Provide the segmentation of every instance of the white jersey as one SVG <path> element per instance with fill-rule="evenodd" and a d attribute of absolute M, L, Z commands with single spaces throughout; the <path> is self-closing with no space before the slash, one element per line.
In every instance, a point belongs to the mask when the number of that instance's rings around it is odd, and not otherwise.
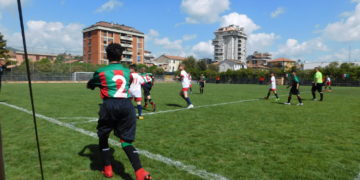
<path fill-rule="evenodd" d="M 180 77 L 182 77 L 182 87 L 185 88 L 189 88 L 190 84 L 190 78 L 188 74 L 185 70 L 182 70 L 180 74 Z"/>
<path fill-rule="evenodd" d="M 129 89 L 130 94 L 134 97 L 141 97 L 141 85 L 145 82 L 142 76 L 141 76 L 137 73 L 131 73 L 131 76 L 132 82 Z"/>
<path fill-rule="evenodd" d="M 276 80 L 275 76 L 272 76 L 270 82 L 271 80 L 271 87 L 269 88 L 273 89 L 276 89 Z"/>
<path fill-rule="evenodd" d="M 331 80 L 329 76 L 326 80 L 327 82 L 331 82 Z"/>

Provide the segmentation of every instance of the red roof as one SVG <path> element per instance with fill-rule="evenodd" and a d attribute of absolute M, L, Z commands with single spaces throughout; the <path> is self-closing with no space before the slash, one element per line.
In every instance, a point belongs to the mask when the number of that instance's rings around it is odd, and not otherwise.
<path fill-rule="evenodd" d="M 187 59 L 186 58 L 178 56 L 164 55 L 162 55 L 170 59 L 183 61 L 183 60 Z"/>
<path fill-rule="evenodd" d="M 295 61 L 290 59 L 284 58 L 278 58 L 273 60 L 267 61 L 271 63 L 274 62 L 297 62 Z"/>

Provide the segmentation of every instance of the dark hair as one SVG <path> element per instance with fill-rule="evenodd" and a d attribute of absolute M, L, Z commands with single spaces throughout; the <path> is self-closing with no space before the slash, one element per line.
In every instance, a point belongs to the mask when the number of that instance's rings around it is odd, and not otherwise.
<path fill-rule="evenodd" d="M 128 67 L 131 69 L 137 70 L 136 69 L 136 65 L 134 64 L 132 64 Z"/>
<path fill-rule="evenodd" d="M 116 43 L 111 43 L 111 45 L 110 43 L 106 49 L 107 57 L 109 61 L 120 61 L 122 57 L 124 49 L 120 44 Z"/>

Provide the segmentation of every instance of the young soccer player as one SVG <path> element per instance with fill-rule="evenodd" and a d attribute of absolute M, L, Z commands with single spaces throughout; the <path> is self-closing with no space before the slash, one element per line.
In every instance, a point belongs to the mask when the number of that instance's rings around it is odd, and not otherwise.
<path fill-rule="evenodd" d="M 87 83 L 87 88 L 94 90 L 96 87 L 100 87 L 100 95 L 103 100 L 103 104 L 100 105 L 99 118 L 97 127 L 99 140 L 99 145 L 102 159 L 104 162 L 104 168 L 103 172 L 104 176 L 109 178 L 113 176 L 113 172 L 111 162 L 111 155 L 108 140 L 111 131 L 114 130 L 115 136 L 119 137 L 122 147 L 131 163 L 136 175 L 136 180 L 147 180 L 152 179 L 149 173 L 142 168 L 138 153 L 132 144 L 135 139 L 136 123 L 136 114 L 130 99 L 129 100 L 130 95 L 128 91 L 130 84 L 130 70 L 121 65 L 120 63 L 122 56 L 123 49 L 120 44 L 112 43 L 106 49 L 107 57 L 109 61 L 109 65 L 98 69 L 94 74 L 92 79 Z"/>
<path fill-rule="evenodd" d="M 269 88 L 267 96 L 266 95 L 265 99 L 269 99 L 270 93 L 273 92 L 275 96 L 277 101 L 279 100 L 279 99 L 276 89 L 276 81 L 275 74 L 273 73 L 271 73 L 270 84 L 270 88 Z"/>
<path fill-rule="evenodd" d="M 205 78 L 204 74 L 201 74 L 199 81 L 200 89 L 200 93 L 203 94 L 204 92 L 204 88 L 206 81 L 206 76 Z"/>
<path fill-rule="evenodd" d="M 293 71 L 292 74 L 291 81 L 291 85 L 289 84 L 290 85 L 286 88 L 289 88 L 291 86 L 290 92 L 289 93 L 288 102 L 283 104 L 287 105 L 291 105 L 291 101 L 292 95 L 296 95 L 299 102 L 297 105 L 301 106 L 303 105 L 302 100 L 300 96 L 299 85 L 300 87 L 300 82 L 298 77 L 297 76 L 295 71 Z"/>
<path fill-rule="evenodd" d="M 323 82 L 322 74 L 317 66 L 315 69 L 316 72 L 314 76 L 314 80 L 312 84 L 312 87 L 311 91 L 312 91 L 313 100 L 316 100 L 316 96 L 315 92 L 318 91 L 320 95 L 320 101 L 323 101 L 323 94 L 322 90 Z"/>
<path fill-rule="evenodd" d="M 184 64 L 180 64 L 179 68 L 180 72 L 180 76 L 176 77 L 182 82 L 182 89 L 179 94 L 187 103 L 188 104 L 187 108 L 190 109 L 194 107 L 194 105 L 192 104 L 188 95 L 188 91 L 190 86 L 190 81 L 188 73 L 185 70 L 185 66 Z"/>
<path fill-rule="evenodd" d="M 152 110 L 155 111 L 156 111 L 156 104 L 152 101 L 151 96 L 151 90 L 154 84 L 155 79 L 154 78 L 152 73 L 146 73 L 146 68 L 144 67 L 140 69 L 140 74 L 143 78 L 145 83 L 143 84 L 144 100 L 145 103 L 144 108 L 147 108 L 148 106 L 148 101 L 152 106 Z"/>
<path fill-rule="evenodd" d="M 328 87 L 329 88 L 328 91 L 331 92 L 332 90 L 331 83 L 332 85 L 331 79 L 329 75 L 327 75 L 326 77 L 326 81 L 325 85 L 326 84 L 325 89 L 326 91 Z"/>
<path fill-rule="evenodd" d="M 2 58 L 0 61 L 0 91 L 1 93 L 2 81 L 2 77 L 3 73 L 7 68 L 7 66 L 4 60 Z"/>
<path fill-rule="evenodd" d="M 136 72 L 136 65 L 130 65 L 130 70 L 131 74 L 130 77 L 132 80 L 129 91 L 132 97 L 135 101 L 137 105 L 138 115 L 138 119 L 144 119 L 144 117 L 142 115 L 142 106 L 141 104 L 142 100 L 141 87 L 144 83 L 144 79 Z"/>

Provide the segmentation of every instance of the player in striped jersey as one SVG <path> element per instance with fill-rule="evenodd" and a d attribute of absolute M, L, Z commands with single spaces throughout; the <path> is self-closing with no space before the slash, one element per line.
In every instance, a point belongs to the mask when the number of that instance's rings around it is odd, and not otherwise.
<path fill-rule="evenodd" d="M 186 101 L 188 105 L 187 108 L 190 109 L 194 107 L 190 100 L 189 96 L 188 95 L 188 91 L 190 86 L 190 82 L 189 75 L 185 70 L 185 66 L 184 64 L 180 64 L 179 68 L 180 72 L 180 76 L 177 76 L 177 77 L 182 83 L 182 90 L 180 92 L 180 96 Z"/>
<path fill-rule="evenodd" d="M 113 176 L 113 172 L 111 162 L 111 154 L 108 140 L 110 133 L 114 130 L 114 135 L 120 138 L 121 145 L 131 163 L 136 175 L 136 180 L 148 180 L 152 178 L 149 173 L 143 169 L 139 157 L 138 152 L 131 143 L 135 140 L 136 124 L 136 114 L 130 99 L 129 88 L 131 81 L 130 70 L 122 65 L 120 63 L 122 55 L 123 49 L 120 44 L 116 44 L 112 43 L 106 49 L 107 57 L 109 61 L 109 65 L 98 69 L 94 74 L 92 79 L 88 82 L 87 87 L 93 90 L 98 86 L 100 89 L 100 93 L 103 103 L 100 107 L 98 124 L 97 127 L 97 132 L 99 139 L 99 147 L 101 152 L 101 156 L 104 164 L 104 168 L 103 172 L 104 176 L 109 178 Z"/>
<path fill-rule="evenodd" d="M 138 113 L 138 118 L 140 119 L 144 119 L 144 117 L 142 115 L 142 107 L 141 103 L 142 101 L 141 86 L 145 83 L 143 78 L 136 72 L 136 65 L 130 65 L 130 72 L 131 72 L 130 76 L 132 80 L 129 91 L 132 97 L 136 101 Z"/>
<path fill-rule="evenodd" d="M 156 104 L 152 101 L 151 96 L 151 90 L 154 85 L 154 81 L 155 81 L 154 77 L 152 73 L 146 73 L 146 70 L 144 66 L 140 71 L 141 72 L 140 74 L 143 78 L 145 83 L 143 84 L 144 100 L 145 103 L 144 108 L 147 108 L 148 106 L 148 101 L 152 106 L 152 110 L 155 111 L 156 111 Z"/>

